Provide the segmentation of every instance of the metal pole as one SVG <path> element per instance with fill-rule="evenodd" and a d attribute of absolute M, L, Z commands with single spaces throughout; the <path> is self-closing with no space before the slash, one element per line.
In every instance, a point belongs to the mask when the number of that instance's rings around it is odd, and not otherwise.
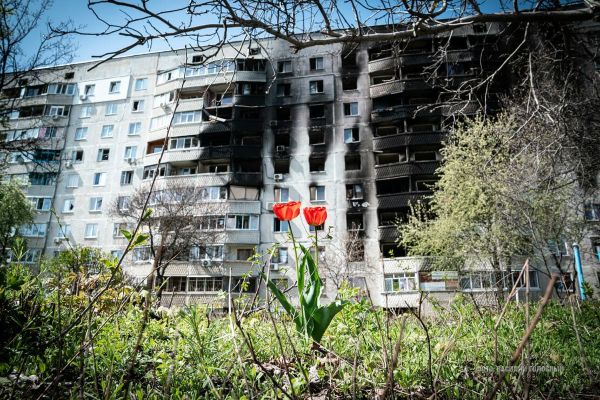
<path fill-rule="evenodd" d="M 578 281 L 581 300 L 585 300 L 584 280 L 581 262 L 581 258 L 579 246 L 577 243 L 573 243 L 573 253 L 574 257 L 575 265 Z"/>

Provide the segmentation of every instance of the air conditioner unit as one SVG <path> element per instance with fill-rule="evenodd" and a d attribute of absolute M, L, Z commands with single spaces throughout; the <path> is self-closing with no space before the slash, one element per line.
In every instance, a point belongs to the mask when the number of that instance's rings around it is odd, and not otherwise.
<path fill-rule="evenodd" d="M 275 181 L 280 182 L 278 181 L 283 181 L 284 179 L 284 175 L 282 174 L 274 174 L 273 178 L 274 178 Z"/>
<path fill-rule="evenodd" d="M 273 271 L 278 271 L 279 269 L 279 264 L 277 263 L 271 263 L 270 268 Z"/>
<path fill-rule="evenodd" d="M 130 164 L 134 164 L 136 163 L 136 159 L 132 157 L 130 157 L 125 160 Z"/>
<path fill-rule="evenodd" d="M 54 243 L 59 244 L 64 240 L 66 239 L 62 237 L 55 237 L 54 239 Z"/>
<path fill-rule="evenodd" d="M 273 208 L 274 205 L 278 203 L 275 202 L 268 202 L 267 201 L 266 206 L 267 211 L 272 212 Z"/>
<path fill-rule="evenodd" d="M 54 120 L 58 120 L 60 117 L 60 115 L 52 115 L 52 119 Z"/>
<path fill-rule="evenodd" d="M 87 100 L 87 97 L 89 97 L 85 94 L 81 94 L 79 97 L 80 100 L 83 101 Z"/>
<path fill-rule="evenodd" d="M 285 153 L 287 151 L 287 147 L 282 145 L 277 145 L 276 148 L 276 152 L 281 153 Z"/>
<path fill-rule="evenodd" d="M 208 267 L 212 266 L 212 261 L 208 259 L 203 259 L 201 263 L 202 267 Z"/>
<path fill-rule="evenodd" d="M 65 163 L 65 167 L 68 168 L 72 168 L 73 164 L 71 160 L 66 160 Z"/>

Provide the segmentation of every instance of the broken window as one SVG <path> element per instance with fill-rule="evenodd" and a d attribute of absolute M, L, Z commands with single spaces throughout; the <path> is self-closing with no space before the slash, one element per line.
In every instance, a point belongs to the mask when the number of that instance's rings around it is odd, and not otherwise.
<path fill-rule="evenodd" d="M 321 172 L 325 171 L 325 157 L 314 157 L 314 156 L 309 158 L 309 166 L 310 172 Z"/>
<path fill-rule="evenodd" d="M 274 173 L 277 174 L 288 174 L 289 172 L 290 164 L 290 160 L 288 159 L 277 159 L 275 160 L 274 161 Z"/>
<path fill-rule="evenodd" d="M 286 121 L 291 120 L 291 111 L 290 107 L 278 107 L 276 111 L 276 119 L 279 121 Z"/>
<path fill-rule="evenodd" d="M 353 170 L 360 170 L 361 168 L 361 161 L 360 154 L 349 154 L 345 156 L 345 169 L 346 171 Z"/>
<path fill-rule="evenodd" d="M 320 118 L 324 118 L 325 116 L 325 106 L 323 105 L 311 105 L 309 108 L 309 118 L 311 119 Z"/>
<path fill-rule="evenodd" d="M 275 135 L 275 145 L 278 146 L 289 146 L 290 144 L 290 135 L 288 134 L 279 134 Z"/>
<path fill-rule="evenodd" d="M 344 103 L 344 115 L 347 116 L 358 116 L 358 102 L 353 102 L 349 103 Z"/>
<path fill-rule="evenodd" d="M 436 161 L 437 157 L 437 155 L 435 151 L 418 151 L 413 153 L 414 161 Z"/>
<path fill-rule="evenodd" d="M 376 181 L 376 189 L 377 195 L 383 195 L 404 193 L 408 193 L 410 190 L 410 181 L 408 177 L 403 177 L 394 179 L 382 180 Z"/>
<path fill-rule="evenodd" d="M 324 144 L 325 142 L 325 134 L 324 129 L 310 129 L 309 132 L 309 144 L 311 145 Z"/>
<path fill-rule="evenodd" d="M 405 152 L 401 152 L 399 153 L 385 153 L 377 154 L 376 159 L 376 165 L 381 165 L 392 164 L 402 162 L 406 162 L 406 156 Z"/>
<path fill-rule="evenodd" d="M 362 184 L 347 184 L 346 187 L 346 196 L 348 200 L 356 200 L 363 199 L 364 195 L 363 194 L 363 189 Z"/>
<path fill-rule="evenodd" d="M 357 88 L 357 80 L 358 80 L 357 76 L 355 76 L 349 75 L 351 76 L 346 76 L 342 77 L 342 88 L 344 91 L 349 90 L 356 90 Z"/>
<path fill-rule="evenodd" d="M 363 230 L 364 228 L 363 215 L 362 213 L 348 213 L 346 216 L 347 230 L 353 230 L 351 231 L 359 230 Z"/>

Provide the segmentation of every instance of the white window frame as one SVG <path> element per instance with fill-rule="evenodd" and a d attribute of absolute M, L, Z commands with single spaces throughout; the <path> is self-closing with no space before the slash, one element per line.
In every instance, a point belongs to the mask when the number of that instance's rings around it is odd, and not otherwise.
<path fill-rule="evenodd" d="M 64 214 L 71 214 L 74 212 L 75 200 L 76 199 L 70 198 L 64 200 L 62 210 L 61 212 Z"/>
<path fill-rule="evenodd" d="M 94 187 L 100 187 L 105 186 L 107 173 L 105 172 L 98 172 L 94 173 L 92 182 Z"/>
<path fill-rule="evenodd" d="M 74 173 L 73 174 L 69 174 L 67 175 L 66 184 L 66 188 L 75 188 L 79 187 L 79 175 Z"/>
<path fill-rule="evenodd" d="M 85 225 L 84 238 L 87 239 L 96 239 L 98 236 L 98 223 L 88 223 Z"/>
<path fill-rule="evenodd" d="M 100 137 L 103 138 L 112 138 L 114 134 L 114 124 L 112 124 L 102 125 Z"/>
<path fill-rule="evenodd" d="M 98 213 L 102 211 L 102 207 L 103 199 L 102 197 L 91 197 L 89 203 L 89 212 L 91 212 Z"/>
<path fill-rule="evenodd" d="M 417 274 L 416 272 L 400 272 L 402 273 L 384 274 L 384 293 L 398 293 L 411 292 L 418 291 L 419 285 Z M 397 290 L 394 290 L 395 283 L 397 283 Z"/>
<path fill-rule="evenodd" d="M 90 118 L 93 114 L 93 106 L 91 105 L 85 105 L 84 107 L 83 105 L 80 111 L 80 118 Z"/>
<path fill-rule="evenodd" d="M 87 138 L 88 131 L 88 127 L 78 127 L 77 129 L 76 127 L 74 139 L 75 141 L 86 140 Z"/>
<path fill-rule="evenodd" d="M 105 114 L 106 116 L 115 115 L 118 113 L 118 103 L 114 102 L 109 102 L 111 103 L 107 103 L 105 107 Z"/>
<path fill-rule="evenodd" d="M 111 81 L 109 84 L 109 94 L 115 94 L 120 92 L 121 85 L 121 81 L 120 80 L 118 81 Z"/>
<path fill-rule="evenodd" d="M 135 81 L 134 86 L 134 90 L 137 91 L 142 91 L 147 89 L 148 78 L 137 78 Z"/>

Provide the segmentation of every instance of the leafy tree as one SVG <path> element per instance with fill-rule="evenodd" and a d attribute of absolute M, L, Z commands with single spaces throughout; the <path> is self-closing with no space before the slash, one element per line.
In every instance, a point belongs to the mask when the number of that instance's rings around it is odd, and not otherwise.
<path fill-rule="evenodd" d="M 16 183 L 4 183 L 0 185 L 0 255 L 2 262 L 7 259 L 8 253 L 12 247 L 17 233 L 20 226 L 31 222 L 33 217 L 32 206 Z"/>
<path fill-rule="evenodd" d="M 584 205 L 575 173 L 546 149 L 553 139 L 552 132 L 541 132 L 534 119 L 524 124 L 513 114 L 503 114 L 494 119 L 478 119 L 464 123 L 455 129 L 442 151 L 445 161 L 439 171 L 441 178 L 436 184 L 428 204 L 420 203 L 414 206 L 407 224 L 399 225 L 402 244 L 408 247 L 410 254 L 435 256 L 436 269 L 457 269 L 470 262 L 481 263 L 492 266 L 496 271 L 509 269 L 514 256 L 534 256 L 548 268 L 561 268 L 562 262 L 559 254 L 549 248 L 549 244 L 580 240 L 585 232 L 585 227 L 579 213 Z"/>

